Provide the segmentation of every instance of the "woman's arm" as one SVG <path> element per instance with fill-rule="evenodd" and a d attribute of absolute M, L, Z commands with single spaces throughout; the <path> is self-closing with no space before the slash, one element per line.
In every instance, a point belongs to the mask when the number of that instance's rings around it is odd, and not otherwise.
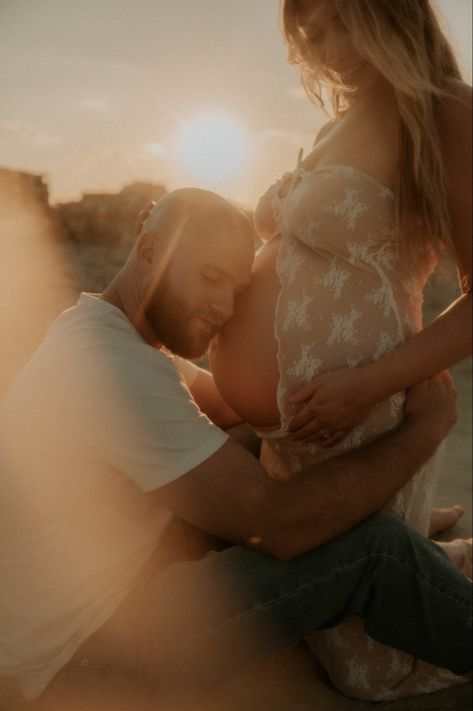
<path fill-rule="evenodd" d="M 367 366 L 372 370 L 376 381 L 382 380 L 384 372 L 389 383 L 378 391 L 383 397 L 403 389 L 455 364 L 470 355 L 472 346 L 471 281 L 472 248 L 472 137 L 471 88 L 461 84 L 457 87 L 458 99 L 445 102 L 439 119 L 442 142 L 446 187 L 459 280 L 462 295 L 427 327 L 380 360 Z"/>
<path fill-rule="evenodd" d="M 326 444 L 331 445 L 364 419 L 368 410 L 378 402 L 427 378 L 450 367 L 471 354 L 472 342 L 471 266 L 472 260 L 472 211 L 471 207 L 472 173 L 471 87 L 457 82 L 455 89 L 458 99 L 445 102 L 439 118 L 446 178 L 447 194 L 459 280 L 462 295 L 456 300 L 428 326 L 379 360 L 355 369 L 341 369 L 324 374 L 301 388 L 290 398 L 292 402 L 308 401 L 306 406 L 293 418 L 290 428 L 296 439 L 314 439 L 314 434 L 321 430 L 333 436 L 326 438 Z"/>

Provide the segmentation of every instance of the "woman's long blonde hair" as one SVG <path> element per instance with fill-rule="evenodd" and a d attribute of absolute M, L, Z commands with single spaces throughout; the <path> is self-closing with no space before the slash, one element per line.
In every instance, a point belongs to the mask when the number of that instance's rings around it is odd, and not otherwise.
<path fill-rule="evenodd" d="M 415 262 L 433 250 L 438 253 L 454 253 L 446 192 L 438 119 L 440 104 L 449 94 L 448 79 L 462 79 L 460 70 L 452 49 L 441 28 L 429 0 L 335 0 L 336 7 L 357 52 L 374 66 L 393 87 L 400 115 L 400 142 L 397 196 L 397 220 L 402 255 Z M 303 85 L 310 98 L 321 107 L 325 107 L 324 94 L 329 90 L 329 99 L 336 116 L 350 104 L 350 91 L 342 84 L 339 76 L 313 64 L 304 49 L 304 40 L 299 28 L 298 19 L 300 0 L 283 0 L 281 12 L 281 26 L 288 48 L 288 60 L 299 66 Z"/>

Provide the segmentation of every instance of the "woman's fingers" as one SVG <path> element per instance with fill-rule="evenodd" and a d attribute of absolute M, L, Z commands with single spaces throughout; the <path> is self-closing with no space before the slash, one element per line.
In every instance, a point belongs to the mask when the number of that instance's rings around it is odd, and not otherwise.
<path fill-rule="evenodd" d="M 320 428 L 323 424 L 323 423 L 317 420 L 316 414 L 310 402 L 309 402 L 296 414 L 292 417 L 288 428 L 290 432 L 295 432 L 299 430 L 311 422 L 316 422 Z"/>
<path fill-rule="evenodd" d="M 315 433 L 313 433 L 301 438 L 297 437 L 290 438 L 304 444 L 315 444 L 321 448 L 330 448 L 343 439 L 347 432 L 346 430 L 338 430 L 334 432 L 330 432 L 325 428 L 321 428 Z"/>
<path fill-rule="evenodd" d="M 153 208 L 156 204 L 156 201 L 151 200 L 149 201 L 148 201 L 142 211 L 143 212 L 149 213 Z"/>
<path fill-rule="evenodd" d="M 139 235 L 145 221 L 156 203 L 155 201 L 149 201 L 142 210 L 138 213 L 138 222 L 136 226 L 136 233 Z"/>
<path fill-rule="evenodd" d="M 320 438 L 320 433 L 323 431 L 324 425 L 318 418 L 314 418 L 313 412 L 311 418 L 301 426 L 295 431 L 289 430 L 291 439 L 298 441 L 305 440 L 309 437 L 312 442 L 316 438 Z"/>
<path fill-rule="evenodd" d="M 322 448 L 329 448 L 333 446 L 343 439 L 346 434 L 346 430 L 339 430 L 322 438 L 321 440 L 317 441 L 318 446 Z"/>
<path fill-rule="evenodd" d="M 288 402 L 292 403 L 292 404 L 301 402 L 310 398 L 311 398 L 317 389 L 318 385 L 316 380 L 311 382 L 303 385 L 295 391 L 292 395 L 287 398 Z"/>

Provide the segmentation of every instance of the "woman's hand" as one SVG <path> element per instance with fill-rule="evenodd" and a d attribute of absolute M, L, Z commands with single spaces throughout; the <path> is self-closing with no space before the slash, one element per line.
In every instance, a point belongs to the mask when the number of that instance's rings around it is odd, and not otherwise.
<path fill-rule="evenodd" d="M 145 206 L 139 213 L 138 218 L 138 222 L 136 226 L 136 233 L 138 236 L 141 232 L 144 223 L 156 203 L 155 201 L 149 201 Z"/>
<path fill-rule="evenodd" d="M 368 370 L 364 367 L 350 369 L 338 369 L 319 376 L 296 391 L 288 400 L 292 404 L 306 402 L 299 413 L 292 418 L 289 425 L 289 431 L 292 435 L 292 439 L 304 442 L 314 442 L 322 447 L 330 447 L 339 441 L 352 429 L 365 419 L 370 409 L 378 400 Z"/>

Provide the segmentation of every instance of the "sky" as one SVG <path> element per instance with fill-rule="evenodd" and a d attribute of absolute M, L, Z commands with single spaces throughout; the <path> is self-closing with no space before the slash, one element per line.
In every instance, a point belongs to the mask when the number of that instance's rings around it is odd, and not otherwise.
<path fill-rule="evenodd" d="M 325 116 L 308 101 L 300 87 L 297 71 L 286 63 L 286 52 L 278 27 L 279 0 L 75 0 L 0 0 L 0 166 L 44 175 L 49 185 L 51 202 L 78 200 L 83 192 L 116 191 L 137 180 L 164 184 L 168 190 L 190 184 L 215 190 L 249 208 L 275 179 L 295 166 L 299 148 L 309 151 L 316 133 Z M 472 0 L 435 0 L 468 82 L 472 75 L 471 24 Z"/>

